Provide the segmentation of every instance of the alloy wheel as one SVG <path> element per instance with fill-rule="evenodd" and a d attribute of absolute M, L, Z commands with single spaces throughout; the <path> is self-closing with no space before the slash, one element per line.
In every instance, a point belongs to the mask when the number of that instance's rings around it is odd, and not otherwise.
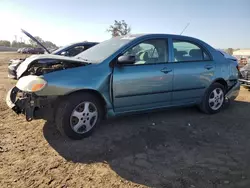
<path fill-rule="evenodd" d="M 216 111 L 217 110 L 223 105 L 224 99 L 224 93 L 222 89 L 220 88 L 216 88 L 210 93 L 209 98 L 209 106 L 212 110 Z"/>
<path fill-rule="evenodd" d="M 72 112 L 72 113 L 70 117 L 70 124 L 73 131 L 79 134 L 81 134 L 85 133 L 89 131 L 95 126 L 98 116 L 98 112 L 96 106 L 92 102 L 88 102 L 87 101 L 80 103 Z"/>

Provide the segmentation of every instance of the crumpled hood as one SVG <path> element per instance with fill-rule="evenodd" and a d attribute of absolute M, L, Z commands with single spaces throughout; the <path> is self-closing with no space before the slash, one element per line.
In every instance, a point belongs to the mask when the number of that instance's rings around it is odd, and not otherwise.
<path fill-rule="evenodd" d="M 70 57 L 55 55 L 49 54 L 45 54 L 43 55 L 33 55 L 25 59 L 26 60 L 22 62 L 17 69 L 17 79 L 23 74 L 34 61 L 41 60 L 60 60 L 76 62 L 82 63 L 86 63 L 86 62 L 80 59 L 74 58 L 75 57 Z M 45 61 L 44 63 L 46 63 Z"/>
<path fill-rule="evenodd" d="M 17 64 L 25 60 L 23 59 L 11 59 L 10 62 L 10 64 Z"/>

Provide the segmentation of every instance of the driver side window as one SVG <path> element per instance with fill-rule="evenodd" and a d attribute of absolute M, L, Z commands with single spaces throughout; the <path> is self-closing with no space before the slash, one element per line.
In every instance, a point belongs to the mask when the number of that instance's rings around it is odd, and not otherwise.
<path fill-rule="evenodd" d="M 147 40 L 131 48 L 125 53 L 123 54 L 126 55 L 135 56 L 135 58 L 136 60 L 134 64 L 149 64 L 162 63 L 166 63 L 168 60 L 168 54 L 167 45 L 167 41 L 163 39 L 156 39 L 152 40 Z"/>

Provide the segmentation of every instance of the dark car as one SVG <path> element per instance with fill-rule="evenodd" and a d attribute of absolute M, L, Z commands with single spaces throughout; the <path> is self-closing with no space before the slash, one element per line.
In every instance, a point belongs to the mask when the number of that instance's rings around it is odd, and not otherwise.
<path fill-rule="evenodd" d="M 71 57 L 75 56 L 84 51 L 92 47 L 97 44 L 99 44 L 96 42 L 87 42 L 87 41 L 75 43 L 65 46 L 62 47 L 54 51 L 50 51 L 43 45 L 38 41 L 30 34 L 27 31 L 23 30 L 21 31 L 24 33 L 42 47 L 42 49 L 44 54 L 44 51 L 49 54 L 66 56 Z M 8 77 L 13 79 L 17 79 L 16 71 L 18 67 L 25 59 L 11 59 L 8 68 Z M 22 49 L 21 53 L 33 54 L 35 52 L 39 52 L 38 48 L 34 49 L 29 48 L 25 48 L 23 49 Z M 42 64 L 42 60 L 38 63 Z M 49 62 L 47 61 L 46 61 L 47 63 Z"/>
<path fill-rule="evenodd" d="M 64 46 L 50 53 L 56 55 L 61 55 L 71 57 L 75 56 L 91 47 L 99 43 L 93 42 L 88 42 L 87 41 L 83 42 L 73 43 L 66 46 Z"/>
<path fill-rule="evenodd" d="M 17 51 L 17 53 L 21 53 L 24 48 L 19 48 Z"/>
<path fill-rule="evenodd" d="M 44 54 L 44 52 L 45 52 L 43 48 L 26 48 L 22 50 L 21 53 L 28 54 Z"/>

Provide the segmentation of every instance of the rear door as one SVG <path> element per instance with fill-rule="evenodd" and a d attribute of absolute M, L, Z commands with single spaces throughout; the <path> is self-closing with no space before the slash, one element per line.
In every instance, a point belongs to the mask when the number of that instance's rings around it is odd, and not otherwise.
<path fill-rule="evenodd" d="M 194 102 L 200 99 L 203 95 L 206 89 L 209 85 L 213 79 L 215 70 L 215 63 L 212 59 L 207 50 L 199 44 L 193 41 L 189 40 L 183 40 L 177 39 L 173 39 L 171 43 L 173 47 L 173 52 L 172 61 L 174 64 L 175 73 L 173 80 L 173 104 L 180 104 Z"/>
<path fill-rule="evenodd" d="M 136 56 L 136 62 L 132 65 L 115 66 L 113 74 L 113 94 L 114 108 L 116 113 L 119 113 L 131 111 L 143 110 L 162 107 L 170 105 L 171 101 L 172 82 L 173 76 L 173 72 L 172 65 L 167 64 L 169 60 L 168 51 L 168 46 L 167 39 L 153 39 L 151 40 L 146 40 L 137 44 L 126 51 L 123 55 L 132 55 Z"/>

